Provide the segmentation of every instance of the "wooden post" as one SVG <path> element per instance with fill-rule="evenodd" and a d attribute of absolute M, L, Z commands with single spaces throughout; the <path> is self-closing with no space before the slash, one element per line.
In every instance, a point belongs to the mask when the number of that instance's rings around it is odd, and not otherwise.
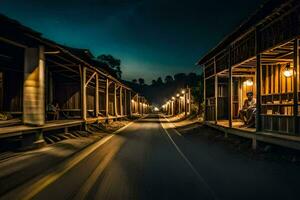
<path fill-rule="evenodd" d="M 125 89 L 124 94 L 124 115 L 128 116 L 126 115 L 128 115 L 128 111 L 127 108 L 128 110 L 127 103 L 127 89 Z"/>
<path fill-rule="evenodd" d="M 99 111 L 99 81 L 98 72 L 95 76 L 95 83 L 96 81 L 95 90 L 95 117 L 98 117 Z"/>
<path fill-rule="evenodd" d="M 117 85 L 118 84 L 114 83 L 114 115 L 117 116 L 118 115 L 117 108 Z"/>
<path fill-rule="evenodd" d="M 232 80 L 233 82 L 232 75 L 232 68 L 229 63 L 229 71 L 228 86 L 228 113 L 229 123 L 229 127 L 232 128 L 232 103 L 233 103 L 232 100 Z"/>
<path fill-rule="evenodd" d="M 188 102 L 189 100 L 188 107 L 188 113 L 191 114 L 191 90 L 192 89 L 188 88 Z"/>
<path fill-rule="evenodd" d="M 132 104 L 133 106 L 132 101 L 132 95 L 130 90 L 129 93 L 129 103 L 130 101 L 129 111 L 130 117 L 132 114 Z"/>
<path fill-rule="evenodd" d="M 256 69 L 256 83 L 257 81 L 256 90 L 257 95 L 256 112 L 256 130 L 257 132 L 261 130 L 261 56 L 259 53 L 256 57 L 257 62 Z"/>
<path fill-rule="evenodd" d="M 143 98 L 141 98 L 140 107 L 141 105 L 141 115 L 145 114 L 144 113 L 143 108 Z"/>
<path fill-rule="evenodd" d="M 218 107 L 218 79 L 217 72 L 216 68 L 217 68 L 216 64 L 216 60 L 214 56 L 214 65 L 215 81 L 215 89 L 214 87 L 215 91 L 215 124 L 217 124 L 218 114 L 218 109 L 217 111 Z"/>
<path fill-rule="evenodd" d="M 215 124 L 217 124 L 218 112 L 217 113 L 218 105 L 218 77 L 216 73 L 215 75 Z"/>
<path fill-rule="evenodd" d="M 110 80 L 106 79 L 106 95 L 105 93 L 106 97 L 105 105 L 106 103 L 105 110 L 106 108 L 105 114 L 106 112 L 106 117 L 110 116 L 109 115 L 109 81 Z"/>
<path fill-rule="evenodd" d="M 24 69 L 24 81 L 23 102 L 23 123 L 27 124 L 40 126 L 45 124 L 45 62 L 44 47 L 40 46 L 36 48 L 25 48 Z"/>
<path fill-rule="evenodd" d="M 185 116 L 187 116 L 187 93 L 185 90 L 184 95 L 184 108 Z"/>
<path fill-rule="evenodd" d="M 172 117 L 174 114 L 174 101 L 172 99 L 171 103 L 172 107 Z"/>
<path fill-rule="evenodd" d="M 82 67 L 82 71 L 81 84 L 81 91 L 82 107 L 82 119 L 86 120 L 87 116 L 87 112 L 86 108 L 87 110 L 86 94 L 86 85 L 85 87 L 86 79 L 86 67 Z"/>
<path fill-rule="evenodd" d="M 140 114 L 140 106 L 139 103 L 140 105 L 139 96 L 137 93 L 137 114 Z"/>
<path fill-rule="evenodd" d="M 122 88 L 122 86 L 120 86 L 120 92 L 119 90 L 120 96 L 120 115 L 123 116 L 123 96 L 122 91 L 123 93 Z"/>
<path fill-rule="evenodd" d="M 259 27 L 256 27 L 255 34 L 255 43 L 256 61 L 256 90 L 257 98 L 256 96 L 257 101 L 256 106 L 256 132 L 261 131 L 261 78 L 262 80 L 261 73 L 261 63 L 260 44 L 260 40 Z"/>
<path fill-rule="evenodd" d="M 205 112 L 207 112 L 206 105 L 207 104 L 206 101 L 206 83 L 205 70 L 205 66 L 202 67 L 204 68 L 203 72 L 204 76 L 203 74 L 204 79 L 203 84 L 203 96 L 204 106 L 203 110 L 204 114 L 203 117 L 203 121 L 206 121 L 207 116 L 206 118 L 207 113 Z"/>
<path fill-rule="evenodd" d="M 299 62 L 299 48 L 298 50 L 299 45 L 299 41 L 300 40 L 296 39 L 294 41 L 294 55 L 293 62 L 294 60 L 293 74 L 294 96 L 293 116 L 294 125 L 293 132 L 295 135 L 298 131 L 298 126 L 299 128 L 298 121 L 298 80 Z"/>

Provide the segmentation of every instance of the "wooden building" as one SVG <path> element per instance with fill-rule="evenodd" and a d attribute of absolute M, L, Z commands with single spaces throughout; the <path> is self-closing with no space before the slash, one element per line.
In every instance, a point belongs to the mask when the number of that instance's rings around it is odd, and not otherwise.
<path fill-rule="evenodd" d="M 89 50 L 85 49 L 78 49 L 64 46 L 42 37 L 40 33 L 22 25 L 18 22 L 1 15 L 0 16 L 0 24 L 1 28 L 0 37 L 0 138 L 4 137 L 8 137 L 13 133 L 17 135 L 50 129 L 61 128 L 97 122 L 102 119 L 112 119 L 125 117 L 132 114 L 132 106 L 131 101 L 134 91 L 117 78 L 109 66 L 96 60 Z M 54 120 L 52 113 L 49 110 L 49 105 L 59 104 L 60 113 L 59 120 Z"/>
<path fill-rule="evenodd" d="M 261 7 L 234 31 L 226 37 L 214 48 L 199 60 L 197 64 L 203 68 L 204 75 L 205 117 L 205 123 L 228 133 L 236 134 L 250 138 L 254 141 L 253 145 L 256 146 L 256 139 L 297 148 L 299 148 L 298 142 L 300 137 L 299 98 L 300 91 L 299 70 L 300 3 L 298 0 L 268 0 Z M 256 119 L 255 127 L 251 128 L 242 128 L 243 123 L 238 119 L 238 114 L 249 91 L 253 92 L 256 99 Z"/>

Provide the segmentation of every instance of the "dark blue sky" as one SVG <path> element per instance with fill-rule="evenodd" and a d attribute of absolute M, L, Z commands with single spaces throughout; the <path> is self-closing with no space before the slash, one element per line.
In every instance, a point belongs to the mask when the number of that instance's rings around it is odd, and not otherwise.
<path fill-rule="evenodd" d="M 173 75 L 179 72 L 197 72 L 194 65 L 196 61 L 213 47 L 225 36 L 233 30 L 262 4 L 263 0 L 178 0 L 71 0 L 0 0 L 0 12 L 42 33 L 46 37 L 60 43 L 80 48 L 89 48 L 95 55 L 110 54 L 122 60 L 123 77 L 129 80 L 142 77 L 148 82 L 160 76 L 164 78 L 168 74 Z"/>

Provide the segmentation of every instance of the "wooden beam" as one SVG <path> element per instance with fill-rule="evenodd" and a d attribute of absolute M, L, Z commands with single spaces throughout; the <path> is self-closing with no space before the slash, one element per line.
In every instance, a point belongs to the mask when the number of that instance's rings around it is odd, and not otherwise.
<path fill-rule="evenodd" d="M 56 65 L 64 68 L 75 73 L 77 73 L 79 72 L 75 70 L 66 66 L 55 61 L 51 59 L 47 58 L 46 60 Z"/>
<path fill-rule="evenodd" d="M 27 47 L 27 46 L 14 41 L 1 37 L 0 36 L 0 40 L 4 42 L 8 43 L 15 46 L 26 49 Z"/>
<path fill-rule="evenodd" d="M 87 86 L 91 80 L 92 80 L 97 73 L 98 72 L 94 72 L 90 77 L 86 83 L 85 82 L 85 87 L 87 87 Z"/>

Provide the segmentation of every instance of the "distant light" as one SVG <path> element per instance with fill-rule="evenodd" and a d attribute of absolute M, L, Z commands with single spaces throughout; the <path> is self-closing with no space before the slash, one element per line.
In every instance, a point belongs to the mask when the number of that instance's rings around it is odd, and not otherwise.
<path fill-rule="evenodd" d="M 249 80 L 246 80 L 243 84 L 247 86 L 253 86 L 253 81 L 251 79 L 247 79 Z"/>
<path fill-rule="evenodd" d="M 182 90 L 182 94 L 185 94 L 185 90 Z"/>
<path fill-rule="evenodd" d="M 172 97 L 172 100 L 175 100 L 175 97 Z"/>
<path fill-rule="evenodd" d="M 154 111 L 159 111 L 159 108 L 155 107 L 154 106 Z"/>
<path fill-rule="evenodd" d="M 132 98 L 131 102 L 134 103 L 135 102 Z"/>
<path fill-rule="evenodd" d="M 178 93 L 175 95 L 178 97 L 181 95 Z"/>
<path fill-rule="evenodd" d="M 162 108 L 165 108 L 165 105 L 163 105 Z"/>

